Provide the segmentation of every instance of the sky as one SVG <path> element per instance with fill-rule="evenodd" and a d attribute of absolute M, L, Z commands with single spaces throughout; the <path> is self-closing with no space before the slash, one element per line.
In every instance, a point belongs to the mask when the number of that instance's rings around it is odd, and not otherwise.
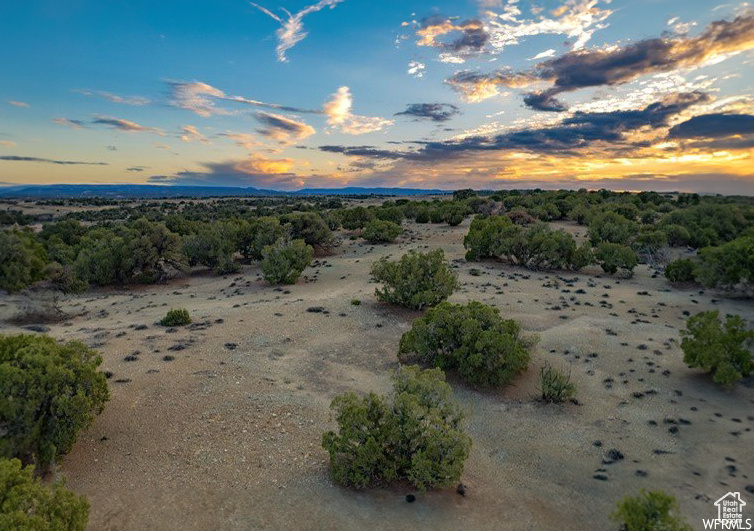
<path fill-rule="evenodd" d="M 77 183 L 236 186 L 284 190 L 354 186 L 458 189 L 571 188 L 674 191 L 754 195 L 754 4 L 716 0 L 466 0 L 432 2 L 408 0 L 169 0 L 2 0 L 0 8 L 0 185 Z"/>

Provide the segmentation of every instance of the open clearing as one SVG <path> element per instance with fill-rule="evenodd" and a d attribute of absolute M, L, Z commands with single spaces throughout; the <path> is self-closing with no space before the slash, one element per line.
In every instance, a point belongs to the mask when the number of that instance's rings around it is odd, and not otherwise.
<path fill-rule="evenodd" d="M 111 371 L 111 401 L 59 467 L 73 490 L 87 495 L 91 503 L 90 530 L 284 529 L 610 529 L 608 517 L 618 499 L 641 488 L 662 489 L 678 498 L 682 512 L 693 526 L 716 515 L 712 502 L 729 491 L 742 491 L 754 482 L 754 382 L 750 377 L 731 390 L 719 389 L 706 374 L 685 367 L 678 344 L 687 313 L 716 309 L 754 320 L 751 303 L 723 298 L 712 291 L 670 289 L 666 281 L 641 265 L 631 280 L 586 273 L 537 273 L 492 262 L 465 263 L 462 241 L 470 220 L 456 227 L 408 223 L 399 244 L 374 246 L 347 237 L 331 256 L 320 257 L 296 285 L 278 289 L 264 284 L 256 266 L 245 266 L 241 274 L 221 277 L 196 273 L 167 285 L 98 290 L 68 299 L 63 308 L 75 317 L 50 327 L 49 335 L 64 340 L 79 339 L 103 353 L 103 370 Z M 321 433 L 334 427 L 328 404 L 345 390 L 387 392 L 401 334 L 418 314 L 376 302 L 368 268 L 378 257 L 442 247 L 458 269 L 463 286 L 449 301 L 478 300 L 495 306 L 540 337 L 530 370 L 502 392 L 478 392 L 450 378 L 457 397 L 467 412 L 468 431 L 474 442 L 462 481 L 469 487 L 465 498 L 451 490 L 417 495 L 417 503 L 405 503 L 406 487 L 356 492 L 335 486 L 328 477 L 328 456 L 320 445 Z M 572 373 L 579 404 L 545 405 L 536 401 L 538 369 L 545 360 Z M 156 324 L 169 308 L 188 308 L 195 324 L 168 330 Z M 12 295 L 0 307 L 3 334 L 23 331 L 7 323 L 21 300 Z M 625 458 L 605 465 L 611 449 L 617 449 Z"/>

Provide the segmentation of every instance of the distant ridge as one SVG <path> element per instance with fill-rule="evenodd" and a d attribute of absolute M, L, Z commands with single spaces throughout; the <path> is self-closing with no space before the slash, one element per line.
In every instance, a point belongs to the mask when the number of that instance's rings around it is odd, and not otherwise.
<path fill-rule="evenodd" d="M 432 189 L 361 187 L 329 188 L 313 188 L 287 192 L 248 187 L 174 186 L 146 185 L 124 185 L 118 184 L 106 185 L 56 184 L 54 185 L 23 185 L 0 187 L 0 198 L 33 199 L 98 197 L 105 198 L 168 198 L 189 197 L 193 198 L 224 197 L 333 195 L 361 195 L 402 196 L 452 193 L 446 190 Z"/>

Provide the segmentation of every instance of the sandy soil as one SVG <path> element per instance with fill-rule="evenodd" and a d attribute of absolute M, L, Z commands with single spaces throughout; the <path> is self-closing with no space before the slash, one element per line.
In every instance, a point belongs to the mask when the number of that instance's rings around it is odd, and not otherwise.
<path fill-rule="evenodd" d="M 549 274 L 521 270 L 496 263 L 465 263 L 462 242 L 469 220 L 458 227 L 408 224 L 409 232 L 396 245 L 374 246 L 346 237 L 333 256 L 321 257 L 297 285 L 277 289 L 264 284 L 256 267 L 247 266 L 239 276 L 217 277 L 199 274 L 161 286 L 99 291 L 66 301 L 66 311 L 78 315 L 48 331 L 60 340 L 80 339 L 103 352 L 103 369 L 112 371 L 110 403 L 60 466 L 71 488 L 90 497 L 92 530 L 403 529 L 614 529 L 608 517 L 618 499 L 641 488 L 662 489 L 676 496 L 690 524 L 701 529 L 701 519 L 717 516 L 712 502 L 730 490 L 754 503 L 745 487 L 753 484 L 754 381 L 750 379 L 731 390 L 718 389 L 707 376 L 684 366 L 678 345 L 687 312 L 715 309 L 754 320 L 752 301 L 736 301 L 708 291 L 670 289 L 666 282 L 641 265 L 630 281 L 599 275 L 598 269 L 579 274 Z M 418 314 L 377 303 L 368 270 L 378 257 L 441 246 L 458 269 L 463 286 L 450 301 L 478 300 L 494 305 L 540 338 L 530 371 L 502 392 L 478 392 L 452 380 L 456 395 L 468 414 L 468 430 L 475 443 L 462 480 L 468 487 L 465 498 L 451 491 L 418 494 L 416 503 L 406 504 L 407 486 L 356 493 L 336 486 L 328 479 L 327 455 L 320 446 L 321 433 L 334 427 L 328 403 L 345 390 L 388 392 L 399 338 Z M 545 405 L 536 401 L 538 368 L 546 361 L 571 372 L 578 389 L 578 404 Z M 170 307 L 190 309 L 194 325 L 168 330 L 155 324 Z M 17 296 L 0 301 L 1 333 L 20 331 L 6 322 L 20 302 Z M 611 448 L 626 456 L 611 464 L 602 464 Z"/>

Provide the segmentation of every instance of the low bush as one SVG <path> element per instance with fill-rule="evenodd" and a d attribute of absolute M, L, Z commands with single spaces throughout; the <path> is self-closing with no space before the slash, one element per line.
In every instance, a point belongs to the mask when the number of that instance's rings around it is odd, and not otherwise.
<path fill-rule="evenodd" d="M 695 275 L 697 266 L 693 260 L 689 259 L 677 259 L 667 264 L 664 273 L 665 277 L 671 282 L 693 282 L 695 279 Z"/>
<path fill-rule="evenodd" d="M 362 235 L 364 239 L 370 243 L 376 244 L 379 243 L 389 243 L 394 241 L 403 231 L 400 225 L 393 222 L 376 219 L 368 223 L 365 228 Z"/>
<path fill-rule="evenodd" d="M 34 466 L 23 467 L 18 459 L 0 459 L 0 529 L 7 530 L 51 531 L 85 531 L 89 513 L 89 503 L 84 496 L 78 496 L 73 492 L 64 488 L 63 483 L 56 483 L 49 488 L 42 484 L 39 478 L 35 478 L 33 474 Z"/>
<path fill-rule="evenodd" d="M 499 386 L 507 384 L 517 375 L 527 369 L 530 358 L 530 343 L 522 339 L 517 321 L 502 319 L 497 309 L 473 300 L 465 305 L 444 302 L 429 311 L 422 317 L 414 321 L 411 329 L 401 337 L 398 357 L 404 363 L 419 363 L 447 370 L 456 370 L 465 381 L 473 385 L 488 386 Z"/>
<path fill-rule="evenodd" d="M 187 309 L 170 309 L 165 316 L 160 322 L 161 325 L 167 327 L 184 326 L 190 324 L 192 320 Z"/>
<path fill-rule="evenodd" d="M 571 399 L 575 395 L 576 389 L 575 385 L 570 380 L 570 372 L 566 374 L 554 368 L 551 365 L 547 364 L 540 369 L 539 382 L 539 387 L 542 400 L 549 403 L 561 403 Z"/>
<path fill-rule="evenodd" d="M 393 377 L 393 391 L 391 399 L 371 393 L 360 399 L 353 391 L 336 397 L 330 407 L 336 411 L 337 432 L 329 431 L 322 435 L 322 446 L 329 452 L 332 478 L 337 482 L 350 487 L 361 488 L 405 480 L 421 490 L 450 487 L 458 482 L 471 446 L 471 439 L 462 429 L 463 414 L 452 398 L 452 390 L 445 381 L 444 373 L 438 369 L 421 371 L 416 367 L 401 367 Z"/>
<path fill-rule="evenodd" d="M 681 347 L 684 353 L 684 362 L 691 368 L 700 368 L 713 374 L 713 381 L 723 385 L 731 385 L 750 374 L 754 367 L 754 330 L 748 330 L 744 321 L 740 316 L 727 315 L 725 321 L 720 320 L 718 311 L 704 311 L 687 319 L 686 330 L 681 331 L 682 340 Z"/>
<path fill-rule="evenodd" d="M 632 277 L 634 268 L 638 265 L 638 259 L 633 249 L 623 245 L 606 242 L 599 244 L 594 254 L 596 263 L 608 274 L 615 274 L 620 270 L 622 274 L 628 277 Z"/>
<path fill-rule="evenodd" d="M 266 281 L 272 284 L 294 284 L 306 267 L 310 265 L 313 255 L 313 249 L 302 240 L 288 240 L 280 239 L 273 245 L 265 247 L 261 267 Z"/>
<path fill-rule="evenodd" d="M 754 236 L 745 236 L 716 247 L 707 247 L 700 250 L 699 255 L 700 260 L 697 272 L 698 279 L 707 287 L 718 287 L 724 289 L 732 290 L 739 286 L 754 287 Z"/>
<path fill-rule="evenodd" d="M 610 517 L 621 524 L 624 531 L 690 531 L 694 529 L 678 514 L 679 508 L 675 498 L 661 491 L 652 491 L 648 492 L 642 489 L 636 497 L 625 496 L 617 505 L 617 509 Z"/>
<path fill-rule="evenodd" d="M 436 249 L 426 253 L 421 253 L 412 251 L 404 255 L 397 261 L 389 261 L 385 258 L 381 259 L 372 266 L 371 273 L 374 280 L 383 283 L 383 289 L 377 288 L 375 292 L 378 299 L 388 303 L 395 304 L 418 310 L 436 305 L 449 297 L 458 286 L 457 274 L 452 271 L 442 249 Z"/>
<path fill-rule="evenodd" d="M 0 429 L 3 435 L 0 439 L 0 458 L 19 458 L 25 463 L 34 463 L 42 470 L 73 447 L 78 432 L 89 426 L 102 410 L 109 396 L 105 375 L 97 370 L 102 361 L 100 356 L 80 342 L 59 343 L 47 336 L 19 335 L 15 336 L 0 336 L 0 380 L 2 387 L 0 398 Z"/>

